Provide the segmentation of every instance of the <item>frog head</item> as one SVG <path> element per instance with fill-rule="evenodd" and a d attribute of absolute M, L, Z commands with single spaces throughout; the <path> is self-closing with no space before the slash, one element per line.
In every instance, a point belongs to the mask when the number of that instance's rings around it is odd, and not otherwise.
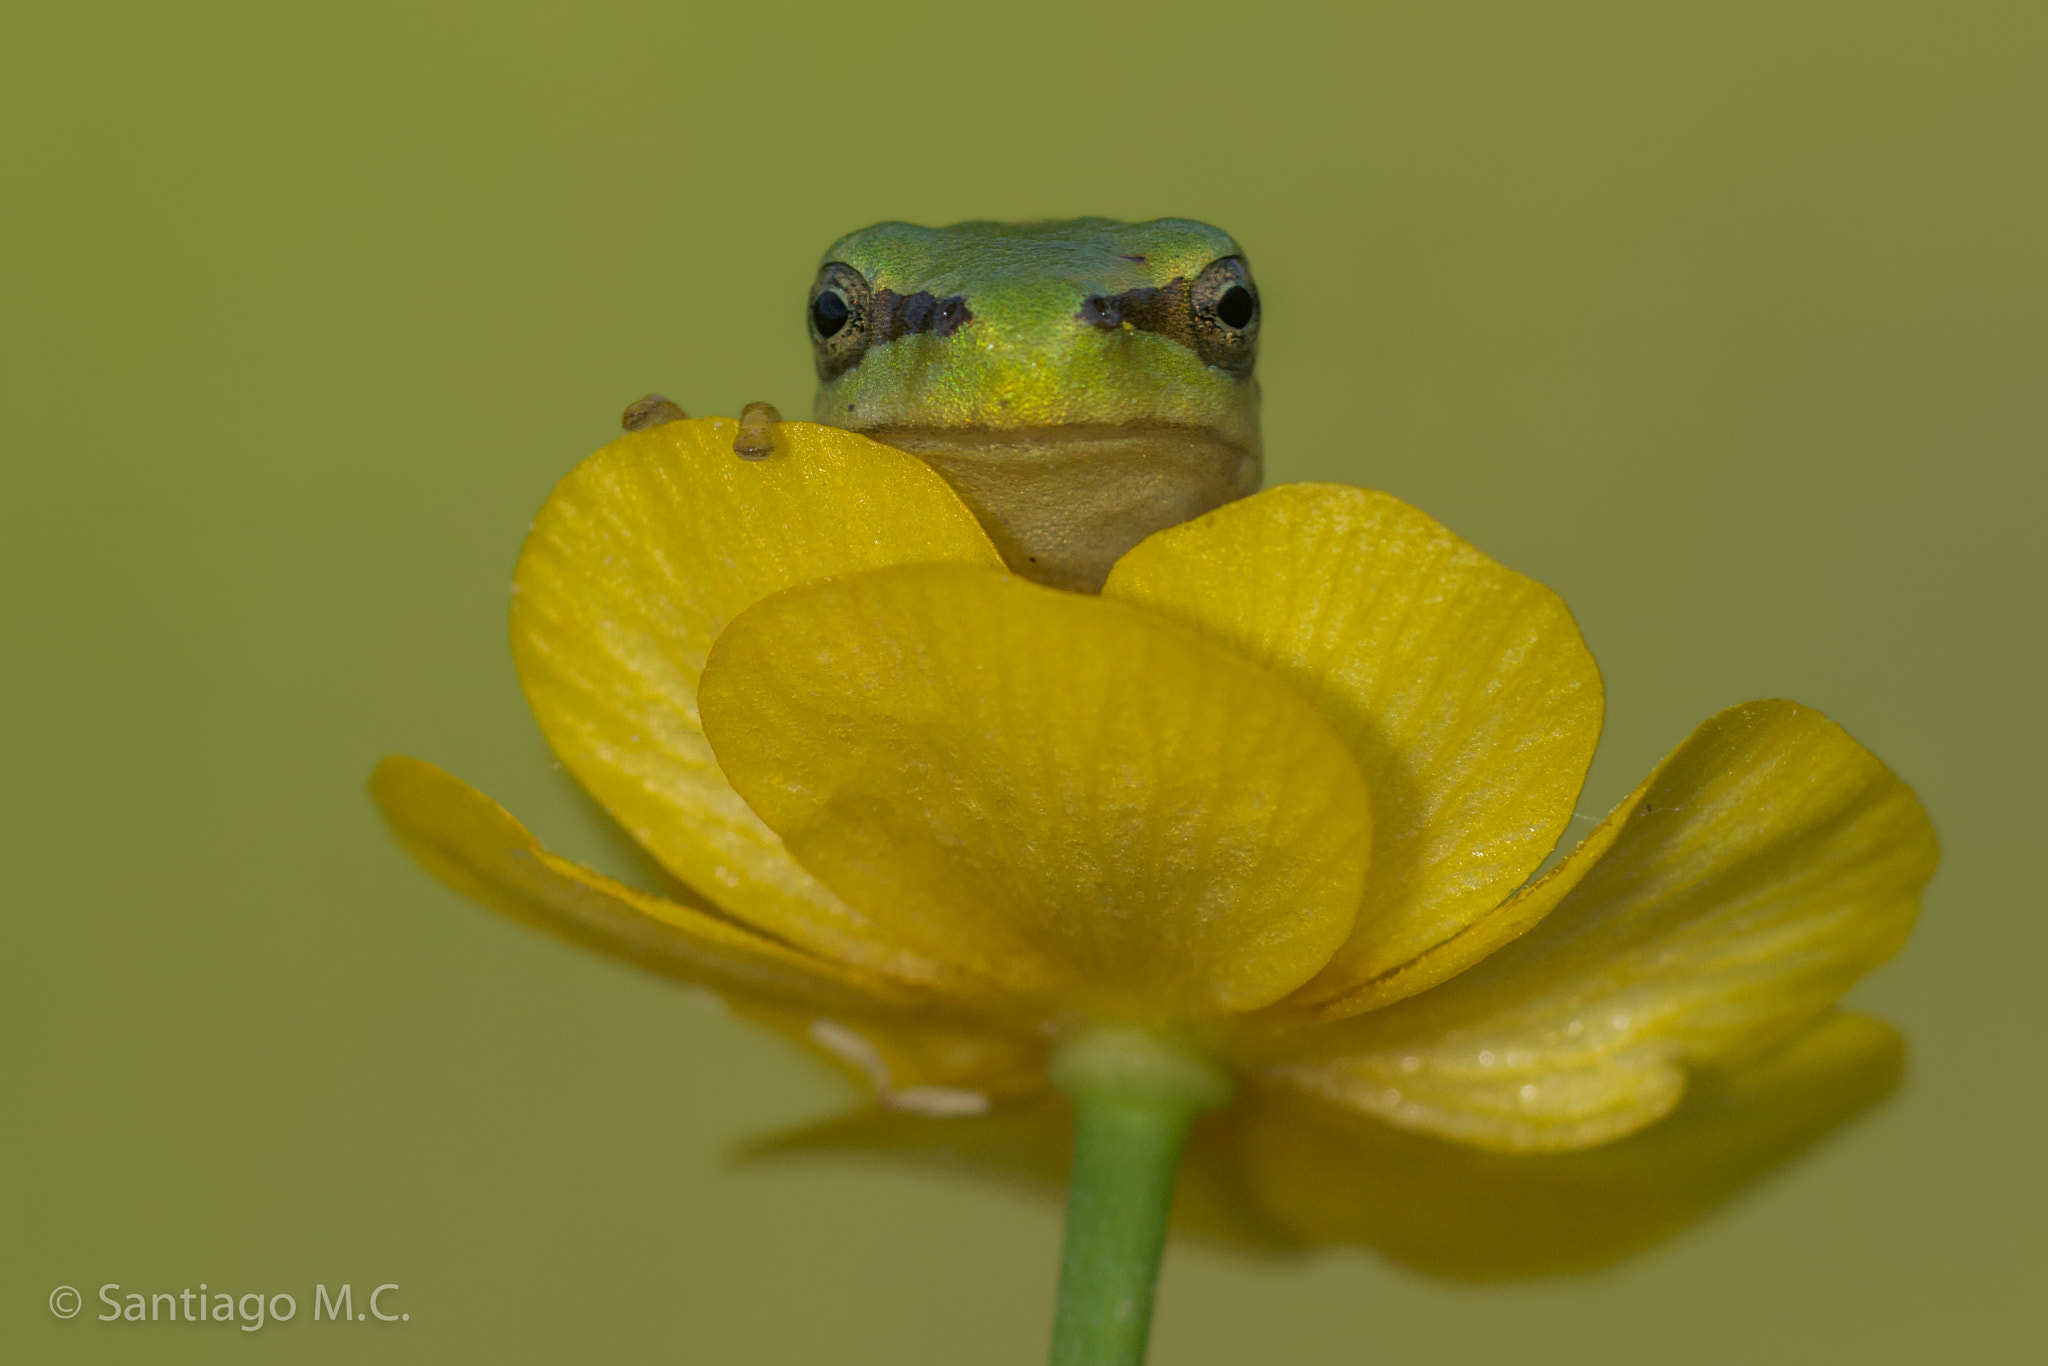
<path fill-rule="evenodd" d="M 969 222 L 938 229 L 886 222 L 842 238 L 827 251 L 813 283 L 806 315 L 820 378 L 815 418 L 918 454 L 944 476 L 980 518 L 1013 571 L 1061 587 L 1095 592 L 1117 558 L 1144 537 L 1256 490 L 1260 481 L 1259 392 L 1254 372 L 1261 315 L 1259 294 L 1238 244 L 1214 226 L 1176 218 L 1129 224 L 1092 218 L 1038 223 Z"/>

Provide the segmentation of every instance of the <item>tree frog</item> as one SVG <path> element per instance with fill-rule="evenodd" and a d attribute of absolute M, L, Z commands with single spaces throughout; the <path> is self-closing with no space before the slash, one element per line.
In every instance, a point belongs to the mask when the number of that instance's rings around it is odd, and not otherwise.
<path fill-rule="evenodd" d="M 1013 572 L 1062 588 L 1097 592 L 1116 559 L 1146 536 L 1257 490 L 1263 475 L 1256 359 L 1261 302 L 1243 252 L 1229 234 L 1183 218 L 1130 223 L 1084 218 L 1030 223 L 966 222 L 938 229 L 888 221 L 842 237 L 826 251 L 810 292 L 806 315 L 819 378 L 814 417 L 918 455 L 948 480 L 984 525 Z"/>

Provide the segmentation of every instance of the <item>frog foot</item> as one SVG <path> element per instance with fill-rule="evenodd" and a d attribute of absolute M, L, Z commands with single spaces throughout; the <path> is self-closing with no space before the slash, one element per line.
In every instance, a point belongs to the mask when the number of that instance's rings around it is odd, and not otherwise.
<path fill-rule="evenodd" d="M 621 418 L 621 426 L 626 431 L 635 432 L 687 418 L 688 414 L 673 401 L 657 393 L 650 393 L 627 407 Z"/>
<path fill-rule="evenodd" d="M 771 404 L 764 402 L 751 402 L 743 407 L 733 449 L 738 456 L 753 462 L 767 458 L 774 450 L 772 427 L 781 421 L 779 411 Z"/>

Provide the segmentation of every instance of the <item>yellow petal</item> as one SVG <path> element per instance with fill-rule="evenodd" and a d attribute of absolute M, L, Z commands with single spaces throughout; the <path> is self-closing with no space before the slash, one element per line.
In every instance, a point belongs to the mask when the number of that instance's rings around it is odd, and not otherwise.
<path fill-rule="evenodd" d="M 716 419 L 676 421 L 627 436 L 589 457 L 557 487 L 535 523 L 517 568 L 512 624 L 515 660 L 531 705 L 551 745 L 580 781 L 675 875 L 714 896 L 720 905 L 781 940 L 915 981 L 944 976 L 942 967 L 903 947 L 804 873 L 729 787 L 712 758 L 697 720 L 696 688 L 710 644 L 730 619 L 771 592 L 831 575 L 897 563 L 944 560 L 999 567 L 999 559 L 969 512 L 923 462 L 848 432 L 796 422 L 774 427 L 774 452 L 758 462 L 735 455 L 736 423 Z"/>
<path fill-rule="evenodd" d="M 821 1012 L 734 998 L 727 1002 L 735 1014 L 769 1028 L 869 1090 L 880 1110 L 933 1117 L 961 1117 L 985 1114 L 998 1105 L 1044 1094 L 1050 1087 L 1046 1069 L 1052 1042 L 1039 1031 L 1006 1033 L 949 1022 L 858 1010 Z"/>
<path fill-rule="evenodd" d="M 370 791 L 398 838 L 425 868 L 453 888 L 527 925 L 649 970 L 720 991 L 731 991 L 812 1009 L 870 1010 L 881 1004 L 908 1005 L 914 998 L 888 980 L 805 954 L 720 917 L 709 903 L 686 904 L 632 889 L 545 851 L 517 820 L 482 793 L 432 765 L 403 755 L 382 760 L 370 779 Z"/>
<path fill-rule="evenodd" d="M 1580 1272 L 1609 1264 L 1672 1235 L 1889 1094 L 1902 1072 L 1902 1049 L 1897 1035 L 1877 1020 L 1836 1014 L 1780 1049 L 1729 1075 L 1703 1077 L 1673 1114 L 1630 1138 L 1581 1152 L 1500 1154 L 1401 1131 L 1365 1116 L 1306 1097 L 1262 1096 L 1244 1107 L 1236 1157 L 1267 1221 L 1301 1244 L 1367 1244 L 1416 1269 L 1467 1280 Z"/>
<path fill-rule="evenodd" d="M 1365 788 L 1349 755 L 1325 722 L 1284 684 L 1223 650 L 1134 608 L 973 569 L 929 564 L 875 572 L 789 590 L 739 616 L 717 642 L 700 690 L 705 729 L 734 785 L 807 869 L 895 936 L 1016 996 L 1058 1008 L 1139 1016 L 1198 1015 L 1258 1008 L 1307 980 L 1348 932 L 1363 879 L 1370 825 Z"/>
<path fill-rule="evenodd" d="M 1912 792 L 1875 758 L 1818 713 L 1784 701 L 1730 707 L 1700 727 L 1615 814 L 1612 832 L 1559 867 L 1558 881 L 1569 888 L 1541 924 L 1457 977 L 1392 1007 L 1295 1034 L 1297 1053 L 1273 1070 L 1314 1093 L 1372 1112 L 1396 1124 L 1495 1149 L 1533 1151 L 1585 1147 L 1627 1134 L 1670 1110 L 1684 1089 L 1686 1067 L 1731 1065 L 1774 1045 L 1829 1008 L 1847 987 L 1902 944 L 1937 856 L 1933 832 Z"/>
<path fill-rule="evenodd" d="M 1399 1001 L 1452 978 L 1541 922 L 1580 881 L 1621 834 L 1632 804 L 1625 803 L 1590 833 L 1565 859 L 1494 908 L 1472 919 L 1459 931 L 1398 966 L 1356 983 L 1345 995 L 1320 1001 L 1298 1000 L 1283 1003 L 1276 1015 L 1303 1015 L 1322 1020 L 1343 1019 Z"/>
<path fill-rule="evenodd" d="M 997 1107 L 977 1115 L 937 1117 L 864 1105 L 816 1123 L 755 1138 L 740 1151 L 743 1161 L 858 1153 L 908 1161 L 912 1165 L 962 1166 L 1050 1197 L 1063 1190 L 1069 1167 L 1072 1111 L 1061 1096 L 1049 1095 L 1016 1105 Z"/>
<path fill-rule="evenodd" d="M 966 1171 L 1054 1201 L 1065 1191 L 1070 1166 L 1073 1114 L 1065 1097 L 1053 1093 L 977 1115 L 937 1117 L 866 1106 L 812 1125 L 755 1140 L 740 1153 L 743 1160 L 756 1161 L 848 1156 L 880 1159 L 922 1170 Z M 1248 1202 L 1229 1120 L 1212 1114 L 1198 1121 L 1179 1171 L 1172 1214 L 1173 1233 L 1248 1250 L 1278 1250 L 1290 1244 Z"/>
<path fill-rule="evenodd" d="M 1104 591 L 1193 627 L 1279 674 L 1312 700 L 1351 746 L 1365 774 L 1374 806 L 1373 870 L 1351 939 L 1301 995 L 1302 1002 L 1347 1013 L 1390 999 L 1391 978 L 1402 966 L 1457 935 L 1498 904 L 1540 864 L 1567 824 L 1598 737 L 1603 699 L 1599 675 L 1565 606 L 1550 590 L 1495 563 L 1423 513 L 1387 494 L 1339 485 L 1303 484 L 1277 487 L 1150 538 L 1119 561 Z"/>
<path fill-rule="evenodd" d="M 1175 1195 L 1174 1232 L 1253 1251 L 1346 1244 L 1373 1248 L 1420 1271 L 1462 1279 L 1498 1279 L 1585 1271 L 1614 1263 L 1684 1229 L 1890 1094 L 1902 1071 L 1901 1043 L 1889 1027 L 1865 1017 L 1837 1014 L 1742 1070 L 1705 1077 L 1671 1116 L 1635 1136 L 1591 1150 L 1558 1154 L 1500 1154 L 1414 1134 L 1288 1089 L 1250 1088 L 1226 1111 L 1203 1118 L 1191 1138 Z M 1063 1099 L 1054 1094 L 969 1117 L 934 1117 L 869 1107 L 754 1143 L 746 1155 L 757 1160 L 852 1155 L 991 1177 L 1053 1200 L 1066 1185 L 1072 1118 Z"/>

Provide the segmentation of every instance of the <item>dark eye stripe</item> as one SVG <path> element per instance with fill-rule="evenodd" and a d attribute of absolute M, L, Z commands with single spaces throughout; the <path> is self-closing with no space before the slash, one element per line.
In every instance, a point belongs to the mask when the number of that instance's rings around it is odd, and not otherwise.
<path fill-rule="evenodd" d="M 875 294 L 873 300 L 874 319 L 871 345 L 881 345 L 902 336 L 930 332 L 944 340 L 974 318 L 964 295 L 953 295 L 942 299 L 925 290 L 905 296 L 884 288 Z"/>
<path fill-rule="evenodd" d="M 1137 330 L 1160 334 L 1194 351 L 1197 346 L 1189 304 L 1189 282 L 1183 277 L 1176 276 L 1163 286 L 1134 288 L 1115 295 L 1092 296 L 1086 300 L 1077 316 L 1085 323 L 1107 330 L 1128 325 Z"/>

